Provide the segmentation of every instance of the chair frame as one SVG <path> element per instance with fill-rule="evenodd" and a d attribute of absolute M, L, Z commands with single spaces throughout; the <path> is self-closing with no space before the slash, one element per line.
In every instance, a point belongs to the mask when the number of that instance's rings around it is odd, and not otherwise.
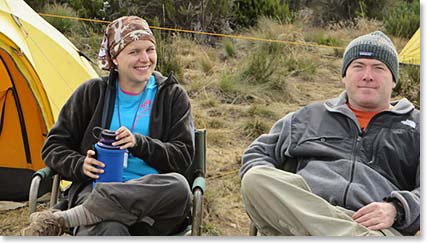
<path fill-rule="evenodd" d="M 203 196 L 205 189 L 206 161 L 206 129 L 196 129 L 194 133 L 195 137 L 195 156 L 190 168 L 189 169 L 186 174 L 187 181 L 189 182 L 193 194 L 192 203 L 192 220 L 191 229 L 187 229 L 183 232 L 182 232 L 177 235 L 192 236 L 201 236 L 202 231 L 203 203 Z M 51 208 L 58 204 L 60 196 L 60 189 L 59 185 L 61 180 L 60 176 L 52 169 L 49 167 L 45 167 L 35 172 L 33 175 L 30 187 L 29 198 L 29 214 L 30 214 L 36 211 L 38 192 L 43 181 L 53 178 L 53 180 L 49 206 Z"/>

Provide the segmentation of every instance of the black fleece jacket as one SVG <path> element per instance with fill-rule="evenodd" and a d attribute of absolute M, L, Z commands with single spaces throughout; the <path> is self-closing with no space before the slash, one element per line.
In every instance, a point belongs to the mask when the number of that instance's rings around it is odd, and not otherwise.
<path fill-rule="evenodd" d="M 95 79 L 91 79 L 79 86 L 64 105 L 55 124 L 49 132 L 46 140 L 42 149 L 42 157 L 46 165 L 56 171 L 62 178 L 73 182 L 69 192 L 69 206 L 73 206 L 76 194 L 84 187 L 93 181 L 83 173 L 82 166 L 87 151 L 98 141 L 92 134 L 92 129 L 97 126 L 101 127 L 103 108 L 105 100 L 104 96 L 107 88 L 111 89 L 110 103 L 107 118 L 106 128 L 110 126 L 113 112 L 116 92 L 115 85 L 117 73 L 113 72 L 111 76 Z M 135 134 L 137 145 L 129 150 L 133 155 L 139 157 L 161 173 L 175 172 L 183 174 L 191 164 L 194 154 L 194 128 L 189 98 L 186 92 L 178 83 L 172 73 L 167 77 L 162 76 L 159 72 L 153 72 L 158 86 L 158 90 L 154 101 L 150 119 L 149 136 Z"/>

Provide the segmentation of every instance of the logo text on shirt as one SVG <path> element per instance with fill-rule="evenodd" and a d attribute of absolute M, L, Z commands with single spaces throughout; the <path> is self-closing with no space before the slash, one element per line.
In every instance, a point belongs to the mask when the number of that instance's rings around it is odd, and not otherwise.
<path fill-rule="evenodd" d="M 409 126 L 415 129 L 416 127 L 416 123 L 414 121 L 410 120 L 406 119 L 408 120 L 402 121 L 400 122 L 403 124 Z"/>

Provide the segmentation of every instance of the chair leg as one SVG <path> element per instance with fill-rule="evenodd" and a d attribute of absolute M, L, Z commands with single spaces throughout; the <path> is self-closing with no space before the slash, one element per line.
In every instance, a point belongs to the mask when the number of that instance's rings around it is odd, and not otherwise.
<path fill-rule="evenodd" d="M 253 222 L 251 220 L 249 232 L 249 236 L 257 236 L 258 230 Z"/>
<path fill-rule="evenodd" d="M 192 232 L 191 235 L 194 236 L 199 236 L 201 235 L 201 231 L 202 211 L 202 192 L 200 188 L 195 188 L 194 193 L 193 212 Z"/>
<path fill-rule="evenodd" d="M 36 211 L 37 199 L 38 192 L 41 180 L 41 177 L 39 176 L 34 176 L 32 179 L 30 187 L 29 198 L 29 213 L 30 215 L 34 212 Z"/>
<path fill-rule="evenodd" d="M 58 174 L 57 174 L 53 177 L 53 181 L 51 195 L 49 207 L 51 207 L 52 208 L 58 201 L 59 190 L 60 178 Z"/>

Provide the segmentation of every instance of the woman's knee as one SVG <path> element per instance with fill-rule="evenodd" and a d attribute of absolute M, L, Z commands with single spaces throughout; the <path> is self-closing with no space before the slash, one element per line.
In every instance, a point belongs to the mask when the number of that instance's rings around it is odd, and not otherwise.
<path fill-rule="evenodd" d="M 189 200 L 191 195 L 191 192 L 188 181 L 187 180 L 183 175 L 176 173 L 169 173 L 168 175 L 172 177 L 173 188 L 174 194 L 178 197 L 177 200 L 183 201 L 185 202 Z"/>

